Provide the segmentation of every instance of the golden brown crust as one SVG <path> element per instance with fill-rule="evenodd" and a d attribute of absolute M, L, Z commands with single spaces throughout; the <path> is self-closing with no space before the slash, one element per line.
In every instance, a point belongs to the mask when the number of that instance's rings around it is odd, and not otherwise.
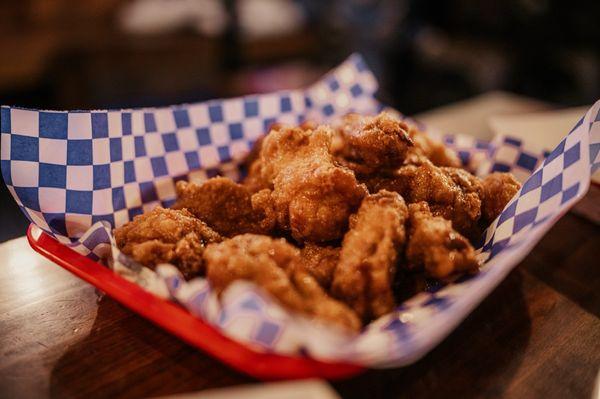
<path fill-rule="evenodd" d="M 396 168 L 403 164 L 409 148 L 413 145 L 407 132 L 408 126 L 403 122 L 383 112 L 375 117 L 362 116 L 357 114 L 349 114 L 343 117 L 336 127 L 336 136 L 332 150 L 340 162 L 360 174 L 370 174 L 382 169 Z"/>
<path fill-rule="evenodd" d="M 397 260 L 406 240 L 405 227 L 405 222 L 408 212 L 403 199 L 396 193 L 384 191 L 365 197 L 357 214 L 352 216 L 351 228 L 344 238 L 339 262 L 334 274 L 332 286 L 332 292 L 334 296 L 344 301 L 366 321 L 379 317 L 393 310 L 395 305 L 392 284 L 395 275 Z"/>
<path fill-rule="evenodd" d="M 242 167 L 247 170 L 247 174 L 240 184 L 244 185 L 251 193 L 254 193 L 264 189 L 273 189 L 269 182 L 263 179 L 261 169 L 262 171 L 262 164 L 260 160 L 260 154 L 262 147 L 264 136 L 255 141 L 250 152 L 244 161 Z"/>
<path fill-rule="evenodd" d="M 207 271 L 207 278 L 219 294 L 231 283 L 241 279 L 251 281 L 257 284 L 288 308 L 316 318 L 331 322 L 351 331 L 357 331 L 361 325 L 357 315 L 344 304 L 328 296 L 315 279 L 300 266 L 301 259 L 299 250 L 282 239 L 274 239 L 267 236 L 244 234 L 214 245 L 210 245 L 204 253 Z"/>
<path fill-rule="evenodd" d="M 413 270 L 423 269 L 428 276 L 440 279 L 444 279 L 460 273 L 468 273 L 477 271 L 478 267 L 474 249 L 467 239 L 454 230 L 450 221 L 438 216 L 433 215 L 425 201 L 409 205 L 410 238 L 409 238 L 406 251 L 407 267 Z"/>
<path fill-rule="evenodd" d="M 359 330 L 362 323 L 392 312 L 399 288 L 405 289 L 404 296 L 421 288 L 426 278 L 449 279 L 460 274 L 476 272 L 478 265 L 473 247 L 465 237 L 474 238 L 483 225 L 492 221 L 521 186 L 512 175 L 495 173 L 482 180 L 461 169 L 457 154 L 423 132 L 385 114 L 367 117 L 350 114 L 334 129 L 309 123 L 294 128 L 276 124 L 264 139 L 258 142 L 248 160 L 249 173 L 241 185 L 221 176 L 199 184 L 180 182 L 176 185 L 178 199 L 173 209 L 158 208 L 115 230 L 116 243 L 122 251 L 150 268 L 161 262 L 173 263 L 188 278 L 207 271 L 207 278 L 219 294 L 235 280 L 249 280 L 260 286 L 284 306 L 313 318 L 328 321 L 351 331 Z M 271 238 L 268 234 L 284 236 L 301 244 L 301 250 L 282 239 Z M 401 269 L 403 279 L 396 279 L 397 268 Z"/>
<path fill-rule="evenodd" d="M 248 174 L 241 183 L 252 193 L 254 193 L 264 189 L 272 189 L 272 184 L 262 177 L 262 163 L 260 159 L 256 159 L 251 162 L 248 168 Z"/>
<path fill-rule="evenodd" d="M 333 279 L 333 275 L 339 259 L 341 247 L 323 246 L 311 243 L 307 243 L 301 250 L 302 265 L 305 270 L 316 279 L 319 284 L 325 289 L 329 289 L 330 286 Z"/>
<path fill-rule="evenodd" d="M 248 234 L 243 234 L 224 241 L 220 244 L 209 246 L 204 254 L 207 271 L 207 277 L 216 291 L 220 293 L 235 280 L 242 279 L 254 281 L 276 296 L 285 304 L 297 309 L 302 307 L 301 298 L 297 297 L 296 293 L 288 288 L 289 282 L 286 272 L 291 269 L 299 254 L 299 250 L 289 244 L 283 239 L 273 239 L 267 236 Z"/>
<path fill-rule="evenodd" d="M 482 184 L 480 179 L 463 169 L 451 167 L 440 167 L 444 174 L 452 180 L 458 189 L 454 202 L 452 207 L 443 205 L 443 211 L 434 210 L 434 214 L 444 216 L 452 221 L 453 228 L 469 238 L 475 238 L 479 233 L 478 224 L 481 217 L 481 210 L 484 193 Z M 431 208 L 437 208 L 433 204 Z"/>
<path fill-rule="evenodd" d="M 130 222 L 114 230 L 114 234 L 117 245 L 123 253 L 130 256 L 138 262 L 153 269 L 158 263 L 171 263 L 178 267 L 187 279 L 203 272 L 202 254 L 206 244 L 221 241 L 222 237 L 185 209 L 179 210 L 166 209 L 158 207 L 150 212 L 137 216 Z"/>
<path fill-rule="evenodd" d="M 495 172 L 485 177 L 482 182 L 484 196 L 482 212 L 484 221 L 488 224 L 492 222 L 499 215 L 506 205 L 518 191 L 521 187 L 521 185 L 512 174 L 508 173 Z"/>
<path fill-rule="evenodd" d="M 275 221 L 271 205 L 268 200 L 269 196 L 264 193 L 257 194 L 260 198 L 253 201 L 253 195 L 247 188 L 225 177 L 215 177 L 199 185 L 183 181 L 177 182 L 176 189 L 178 198 L 173 208 L 178 209 L 186 208 L 198 218 L 205 222 L 220 234 L 229 237 L 239 234 L 248 233 L 267 233 L 273 230 Z"/>
<path fill-rule="evenodd" d="M 480 180 L 463 169 L 450 167 L 437 167 L 426 159 L 419 165 L 406 165 L 394 172 L 366 178 L 365 183 L 371 192 L 382 189 L 399 192 L 409 204 L 424 201 L 428 203 L 433 214 L 451 220 L 454 228 L 466 236 L 473 237 L 479 233 L 479 221 L 481 217 L 481 200 L 483 196 L 483 187 Z"/>
<path fill-rule="evenodd" d="M 357 181 L 352 171 L 336 164 L 330 152 L 332 130 L 326 127 L 321 127 L 314 131 L 297 128 L 283 128 L 271 131 L 264 141 L 261 153 L 262 177 L 273 185 L 272 197 L 277 215 L 277 224 L 281 230 L 290 232 L 293 238 L 299 242 L 325 242 L 341 238 L 347 228 L 348 217 L 359 205 L 366 192 L 366 188 Z"/>

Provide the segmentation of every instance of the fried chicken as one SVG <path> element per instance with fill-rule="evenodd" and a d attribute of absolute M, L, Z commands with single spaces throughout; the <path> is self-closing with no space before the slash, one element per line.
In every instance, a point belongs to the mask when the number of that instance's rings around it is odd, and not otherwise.
<path fill-rule="evenodd" d="M 323 246 L 315 244 L 307 243 L 301 251 L 302 265 L 305 270 L 316 279 L 320 286 L 328 290 L 333 279 L 333 274 L 339 260 L 340 252 L 341 247 Z"/>
<path fill-rule="evenodd" d="M 475 239 L 481 232 L 478 226 L 479 219 L 481 218 L 481 208 L 484 195 L 481 180 L 464 169 L 451 167 L 441 167 L 442 172 L 453 181 L 458 189 L 454 201 L 453 206 L 447 206 L 443 204 L 430 204 L 434 213 L 451 220 L 453 228 L 469 238 Z"/>
<path fill-rule="evenodd" d="M 475 239 L 500 213 L 521 186 L 511 173 L 492 173 L 482 180 L 461 168 L 447 167 L 437 167 L 425 159 L 420 165 L 407 165 L 394 172 L 383 173 L 369 177 L 364 180 L 370 192 L 376 192 L 382 189 L 398 192 L 410 203 L 424 201 L 428 203 L 433 214 L 441 216 L 452 221 L 453 228 L 470 239 Z"/>
<path fill-rule="evenodd" d="M 488 224 L 495 220 L 510 200 L 518 191 L 521 187 L 521 185 L 512 174 L 508 173 L 495 172 L 485 177 L 482 181 L 484 196 L 482 212 L 484 221 Z"/>
<path fill-rule="evenodd" d="M 272 184 L 262 177 L 262 161 L 259 159 L 255 159 L 249 164 L 246 176 L 242 182 L 242 185 L 247 188 L 250 193 L 255 193 L 264 189 L 272 189 Z"/>
<path fill-rule="evenodd" d="M 263 142 L 260 157 L 262 178 L 273 186 L 272 197 L 278 225 L 281 230 L 290 232 L 292 237 L 299 242 L 324 242 L 338 239 L 342 237 L 347 228 L 349 215 L 357 209 L 361 200 L 367 193 L 366 187 L 358 183 L 352 171 L 336 164 L 330 151 L 333 131 L 324 125 L 314 130 L 288 127 L 272 130 Z"/>
<path fill-rule="evenodd" d="M 265 138 L 258 141 L 246 162 L 248 173 L 241 185 L 221 176 L 199 184 L 180 181 L 176 184 L 177 200 L 172 209 L 157 208 L 114 230 L 116 242 L 121 251 L 138 262 L 151 268 L 162 262 L 174 264 L 188 278 L 204 273 L 219 296 L 235 280 L 248 280 L 258 285 L 285 307 L 314 319 L 330 322 L 350 331 L 358 331 L 363 324 L 393 311 L 396 302 L 437 280 L 448 281 L 459 274 L 476 272 L 479 266 L 470 242 L 495 218 L 521 186 L 510 173 L 494 173 L 482 180 L 459 168 L 460 160 L 456 153 L 425 133 L 385 113 L 372 117 L 348 114 L 333 128 L 308 122 L 296 127 L 275 124 Z M 282 238 L 273 238 L 268 235 L 283 236 L 300 244 L 301 250 Z"/>
<path fill-rule="evenodd" d="M 407 132 L 408 126 L 403 122 L 384 112 L 374 117 L 363 116 L 356 114 L 349 114 L 343 117 L 336 127 L 336 139 L 332 147 L 332 151 L 343 164 L 360 174 L 371 174 L 378 170 L 383 169 L 397 168 L 403 163 L 409 149 L 413 144 Z"/>
<path fill-rule="evenodd" d="M 293 269 L 295 263 L 299 256 L 299 250 L 282 239 L 274 239 L 267 236 L 248 234 L 243 234 L 224 241 L 219 244 L 209 246 L 204 253 L 204 258 L 206 262 L 207 276 L 212 286 L 219 294 L 232 282 L 239 279 L 253 281 L 276 297 L 285 304 L 295 309 L 300 309 L 303 305 L 295 290 L 290 285 L 287 272 Z"/>
<path fill-rule="evenodd" d="M 248 233 L 267 233 L 273 230 L 275 223 L 275 216 L 268 192 L 260 192 L 253 195 L 247 188 L 225 177 L 215 177 L 199 185 L 182 181 L 176 183 L 177 200 L 173 208 L 178 209 L 186 208 L 220 234 L 229 237 L 239 234 Z"/>
<path fill-rule="evenodd" d="M 210 245 L 204 253 L 207 271 L 207 277 L 214 289 L 220 294 L 230 283 L 240 279 L 254 282 L 274 297 L 286 307 L 312 317 L 333 323 L 347 330 L 356 331 L 360 329 L 361 325 L 358 316 L 344 304 L 328 296 L 315 279 L 300 266 L 301 259 L 299 250 L 282 239 L 276 239 L 266 236 L 250 234 L 244 234 L 214 245 Z"/>
<path fill-rule="evenodd" d="M 410 126 L 408 132 L 408 133 L 414 144 L 413 146 L 408 149 L 408 153 L 406 157 L 406 164 L 421 164 L 423 159 L 427 159 L 437 166 L 461 167 L 461 161 L 455 151 L 447 147 L 440 141 L 433 138 L 425 132 L 421 131 L 416 126 Z"/>
<path fill-rule="evenodd" d="M 414 203 L 422 201 L 428 202 L 434 215 L 438 215 L 450 220 L 454 228 L 463 234 L 474 238 L 480 231 L 478 225 L 481 214 L 481 199 L 483 195 L 483 188 L 480 180 L 463 169 L 448 167 L 437 167 L 427 160 L 419 165 L 407 165 L 387 175 L 383 174 L 369 178 L 365 181 L 371 193 L 383 189 L 400 193 L 408 203 Z"/>
<path fill-rule="evenodd" d="M 423 269 L 428 276 L 440 279 L 444 279 L 456 274 L 474 272 L 478 271 L 478 264 L 473 247 L 468 240 L 452 228 L 451 222 L 439 216 L 434 216 L 425 201 L 409 205 L 409 214 L 410 234 L 406 250 L 407 267 L 412 270 Z"/>
<path fill-rule="evenodd" d="M 364 321 L 379 317 L 393 310 L 395 304 L 392 286 L 400 253 L 403 248 L 406 239 L 405 224 L 408 214 L 406 204 L 400 195 L 383 190 L 364 199 L 358 212 L 351 217 L 350 229 L 344 238 L 339 262 L 335 270 L 332 286 L 332 292 L 334 296 L 344 301 L 361 316 Z"/>
<path fill-rule="evenodd" d="M 243 162 L 242 167 L 247 173 L 241 184 L 247 188 L 251 193 L 255 193 L 264 189 L 273 189 L 269 182 L 263 179 L 261 171 L 262 171 L 262 163 L 260 159 L 260 154 L 264 137 L 260 137 L 254 144 L 251 151 Z"/>
<path fill-rule="evenodd" d="M 251 151 L 243 163 L 243 167 L 247 170 L 247 174 L 241 183 L 249 189 L 253 193 L 257 192 L 264 189 L 272 189 L 272 183 L 262 177 L 262 163 L 260 159 L 260 154 L 264 137 L 260 137 L 254 144 Z M 313 121 L 305 121 L 297 128 L 307 131 L 314 130 L 317 126 Z M 284 125 L 276 123 L 269 128 L 272 130 L 278 130 L 284 128 Z"/>
<path fill-rule="evenodd" d="M 152 269 L 159 263 L 170 263 L 176 266 L 186 278 L 202 273 L 203 269 L 202 254 L 206 244 L 220 242 L 223 238 L 203 222 L 195 217 L 185 209 L 179 210 L 165 209 L 160 206 L 149 212 L 137 216 L 130 222 L 114 230 L 114 234 L 117 245 L 123 253 L 130 256 L 136 261 Z"/>

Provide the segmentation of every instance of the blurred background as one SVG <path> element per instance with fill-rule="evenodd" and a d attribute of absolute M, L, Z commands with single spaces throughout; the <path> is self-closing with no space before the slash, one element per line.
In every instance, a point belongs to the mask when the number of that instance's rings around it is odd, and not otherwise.
<path fill-rule="evenodd" d="M 380 99 L 407 114 L 417 113 L 493 90 L 504 90 L 562 106 L 590 104 L 600 97 L 600 2 L 596 0 L 551 1 L 547 0 L 512 0 L 488 2 L 473 0 L 434 1 L 430 0 L 111 0 L 21 0 L 2 2 L 0 17 L 0 103 L 47 109 L 87 109 L 156 106 L 300 87 L 310 83 L 355 51 L 361 52 L 380 82 Z M 0 232 L 0 241 L 23 235 L 27 222 L 1 184 L 1 215 L 4 225 Z"/>

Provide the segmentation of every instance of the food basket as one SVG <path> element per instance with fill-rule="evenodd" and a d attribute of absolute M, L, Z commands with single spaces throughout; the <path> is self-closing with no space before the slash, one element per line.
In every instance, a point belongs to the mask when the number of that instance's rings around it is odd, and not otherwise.
<path fill-rule="evenodd" d="M 320 377 L 333 379 L 353 375 L 367 368 L 399 367 L 416 361 L 438 344 L 480 303 L 527 254 L 555 222 L 588 190 L 591 175 L 600 165 L 600 102 L 595 104 L 552 152 L 542 153 L 511 137 L 497 137 L 489 143 L 458 135 L 442 135 L 431 131 L 457 152 L 466 168 L 481 176 L 494 171 L 512 171 L 524 185 L 482 236 L 478 257 L 484 262 L 479 274 L 442 286 L 433 286 L 402 303 L 391 313 L 373 322 L 357 337 L 341 337 L 326 329 L 291 316 L 250 283 L 235 283 L 225 292 L 219 305 L 205 280 L 198 279 L 187 282 L 169 270 L 153 272 L 123 258 L 114 245 L 111 229 L 158 205 L 169 206 L 175 201 L 174 183 L 180 179 L 201 180 L 220 174 L 238 180 L 244 172 L 239 167 L 255 142 L 275 122 L 298 124 L 308 119 L 323 122 L 350 112 L 373 114 L 385 108 L 376 99 L 377 82 L 360 56 L 356 54 L 307 89 L 281 92 L 161 108 L 84 111 L 38 111 L 5 106 L 1 107 L 2 172 L 5 183 L 19 206 L 32 223 L 27 234 L 32 248 L 154 323 L 236 369 L 261 379 Z M 102 258 L 111 268 L 99 262 Z"/>

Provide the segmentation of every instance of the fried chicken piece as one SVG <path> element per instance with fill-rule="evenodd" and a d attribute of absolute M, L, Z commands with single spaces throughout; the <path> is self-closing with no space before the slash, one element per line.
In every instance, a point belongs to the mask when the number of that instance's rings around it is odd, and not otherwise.
<path fill-rule="evenodd" d="M 406 157 L 406 164 L 414 164 L 418 165 L 422 163 L 423 159 L 427 159 L 437 166 L 461 167 L 461 161 L 456 152 L 444 145 L 444 143 L 432 137 L 425 132 L 421 131 L 414 126 L 410 126 L 408 133 L 414 144 L 415 145 L 408 149 L 408 153 Z"/>
<path fill-rule="evenodd" d="M 361 320 L 355 312 L 343 302 L 331 297 L 323 287 L 319 284 L 317 280 L 306 271 L 301 268 L 297 268 L 290 274 L 290 279 L 302 297 L 304 302 L 304 311 L 318 319 L 330 322 L 339 326 L 346 330 L 353 332 L 359 331 L 362 326 Z"/>
<path fill-rule="evenodd" d="M 260 159 L 255 159 L 249 166 L 247 175 L 242 182 L 242 185 L 247 188 L 250 193 L 255 193 L 264 189 L 272 189 L 272 184 L 268 181 L 262 177 L 262 163 Z"/>
<path fill-rule="evenodd" d="M 440 279 L 444 279 L 456 274 L 477 272 L 479 266 L 475 256 L 474 249 L 468 240 L 452 228 L 451 222 L 439 216 L 434 216 L 425 201 L 409 205 L 409 214 L 410 234 L 406 250 L 407 267 L 412 270 L 417 269 L 424 269 L 428 276 Z"/>
<path fill-rule="evenodd" d="M 400 193 L 408 203 L 414 203 L 422 201 L 428 202 L 434 215 L 441 216 L 452 221 L 452 226 L 462 234 L 473 237 L 479 233 L 478 223 L 481 216 L 481 199 L 483 195 L 483 187 L 479 179 L 462 169 L 449 167 L 437 167 L 425 159 L 421 165 L 406 165 L 394 172 L 368 178 L 365 182 L 371 193 L 383 189 Z"/>
<path fill-rule="evenodd" d="M 481 208 L 484 195 L 483 186 L 480 179 L 463 169 L 451 167 L 441 167 L 442 172 L 451 179 L 459 190 L 456 195 L 453 207 L 441 205 L 432 204 L 431 208 L 434 210 L 434 214 L 438 214 L 452 220 L 453 228 L 469 238 L 476 238 L 481 232 L 478 226 L 478 223 L 481 217 Z"/>
<path fill-rule="evenodd" d="M 506 205 L 514 196 L 522 186 L 511 173 L 507 173 L 495 172 L 485 177 L 482 182 L 484 195 L 483 196 L 483 201 L 482 214 L 484 222 L 488 224 L 495 220 L 502 211 Z"/>
<path fill-rule="evenodd" d="M 198 218 L 204 221 L 216 231 L 221 234 L 228 237 L 249 232 L 254 233 L 267 233 L 273 230 L 275 222 L 274 211 L 267 192 L 260 192 L 253 195 L 247 188 L 225 177 L 215 177 L 199 185 L 183 181 L 176 183 L 177 201 L 172 208 L 177 209 L 186 208 Z"/>
<path fill-rule="evenodd" d="M 329 297 L 314 278 L 300 266 L 301 259 L 299 250 L 282 239 L 276 239 L 266 236 L 250 234 L 244 234 L 214 245 L 210 245 L 204 253 L 207 270 L 207 277 L 214 289 L 220 294 L 230 283 L 240 279 L 252 281 L 276 298 L 281 304 L 290 309 L 321 320 L 328 321 L 350 331 L 358 331 L 361 326 L 358 316 L 349 308 L 341 302 Z"/>
<path fill-rule="evenodd" d="M 333 275 L 339 259 L 341 247 L 321 246 L 316 244 L 308 243 L 301 250 L 302 266 L 308 273 L 314 277 L 321 287 L 328 290 L 333 279 Z"/>
<path fill-rule="evenodd" d="M 343 117 L 340 123 L 336 128 L 337 135 L 331 150 L 344 165 L 361 174 L 371 174 L 381 169 L 397 168 L 403 163 L 409 149 L 413 144 L 408 134 L 408 125 L 386 113 L 382 112 L 375 117 L 363 116 L 356 114 L 349 114 Z"/>
<path fill-rule="evenodd" d="M 272 183 L 262 177 L 262 163 L 260 159 L 260 154 L 264 137 L 262 137 L 256 141 L 250 153 L 244 162 L 244 165 L 248 171 L 247 176 L 243 179 L 242 184 L 248 188 L 250 192 L 254 193 L 264 189 L 272 189 Z M 311 121 L 305 121 L 297 128 L 307 131 L 315 129 L 317 125 Z M 284 125 L 276 123 L 271 126 L 271 130 L 283 129 Z"/>
<path fill-rule="evenodd" d="M 332 294 L 345 302 L 361 316 L 364 321 L 379 317 L 392 311 L 395 305 L 392 287 L 400 252 L 403 248 L 406 239 L 405 224 L 408 214 L 406 204 L 400 195 L 383 190 L 375 194 L 370 195 L 364 199 L 358 212 L 351 217 L 350 229 L 344 238 L 339 262 L 336 268 L 332 285 Z"/>
<path fill-rule="evenodd" d="M 369 193 L 373 194 L 378 192 L 381 190 L 385 190 L 398 193 L 404 195 L 407 191 L 409 187 L 409 183 L 408 179 L 401 178 L 397 170 L 392 171 L 383 171 L 380 173 L 368 176 L 362 176 L 360 181 L 366 185 Z"/>
<path fill-rule="evenodd" d="M 186 278 L 202 273 L 203 269 L 202 254 L 206 244 L 220 242 L 223 238 L 203 222 L 195 217 L 185 209 L 179 210 L 165 209 L 160 206 L 149 212 L 136 216 L 133 220 L 114 230 L 114 235 L 118 247 L 125 254 L 130 256 L 136 261 L 152 269 L 159 263 L 170 263 L 176 266 Z"/>
<path fill-rule="evenodd" d="M 276 239 L 261 235 L 249 234 L 242 234 L 208 247 L 204 254 L 204 258 L 206 262 L 207 276 L 212 286 L 219 294 L 230 284 L 234 281 L 240 279 L 253 281 L 291 308 L 298 309 L 303 308 L 302 300 L 290 284 L 287 272 L 293 269 L 294 264 L 299 256 L 299 250 L 282 239 Z"/>
<path fill-rule="evenodd" d="M 260 154 L 264 137 L 260 137 L 254 144 L 251 151 L 245 160 L 242 166 L 247 170 L 247 176 L 242 180 L 241 184 L 247 188 L 252 194 L 264 189 L 272 189 L 268 181 L 264 180 L 261 172 L 262 168 L 262 164 L 260 160 Z"/>
<path fill-rule="evenodd" d="M 341 238 L 347 228 L 348 218 L 358 207 L 362 198 L 368 193 L 365 186 L 358 183 L 353 172 L 336 164 L 330 152 L 333 131 L 324 125 L 314 130 L 299 128 L 282 128 L 270 131 L 263 143 L 260 160 L 262 164 L 261 173 L 263 178 L 273 185 L 272 197 L 277 218 L 277 225 L 281 230 L 291 232 L 292 237 L 299 242 L 325 242 Z"/>

